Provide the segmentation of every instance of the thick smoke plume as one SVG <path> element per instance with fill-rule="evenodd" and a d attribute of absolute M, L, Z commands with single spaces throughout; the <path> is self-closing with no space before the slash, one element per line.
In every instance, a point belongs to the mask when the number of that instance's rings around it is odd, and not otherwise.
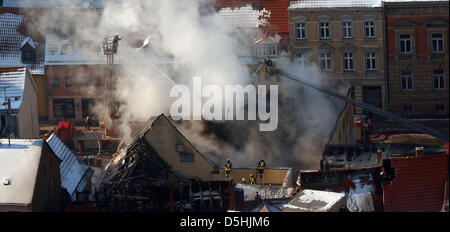
<path fill-rule="evenodd" d="M 43 16 L 32 26 L 52 33 L 60 39 L 70 39 L 74 46 L 84 51 L 94 51 L 92 58 L 102 57 L 100 45 L 104 37 L 118 33 L 122 37 L 116 61 L 120 64 L 116 73 L 118 81 L 116 95 L 123 104 L 120 109 L 121 115 L 121 131 L 129 143 L 131 131 L 130 123 L 137 121 L 144 121 L 153 116 L 163 113 L 168 114 L 170 105 L 173 100 L 169 96 L 170 88 L 176 83 L 191 86 L 193 76 L 202 76 L 203 85 L 212 84 L 223 86 L 227 84 L 247 85 L 253 82 L 255 78 L 246 66 L 241 63 L 239 57 L 251 54 L 253 38 L 262 33 L 255 26 L 268 21 L 260 17 L 270 17 L 270 12 L 264 9 L 246 14 L 239 12 L 249 12 L 249 7 L 235 9 L 238 13 L 232 15 L 231 21 L 200 1 L 192 0 L 168 0 L 124 1 L 106 1 L 102 10 L 73 9 L 65 10 L 58 8 Z M 221 166 L 226 158 L 232 159 L 236 166 L 255 166 L 259 158 L 265 158 L 269 167 L 282 166 L 296 166 L 304 168 L 316 168 L 321 157 L 321 149 L 333 127 L 338 112 L 340 108 L 333 100 L 315 91 L 280 77 L 280 93 L 279 120 L 278 129 L 272 132 L 259 132 L 258 121 L 233 121 L 221 122 L 187 121 L 176 124 L 187 137 L 193 141 L 203 153 L 215 156 Z M 323 80 L 316 66 L 304 66 L 293 64 L 287 58 L 279 60 L 277 66 L 292 73 L 299 73 L 310 80 L 321 84 Z M 238 17 L 250 17 L 249 28 L 236 29 L 235 24 L 242 19 Z M 234 10 L 226 9 L 224 16 Z M 89 93 L 95 95 L 92 89 L 86 88 Z M 98 104 L 97 109 L 101 112 L 102 105 Z M 97 75 L 104 75 L 103 71 Z"/>

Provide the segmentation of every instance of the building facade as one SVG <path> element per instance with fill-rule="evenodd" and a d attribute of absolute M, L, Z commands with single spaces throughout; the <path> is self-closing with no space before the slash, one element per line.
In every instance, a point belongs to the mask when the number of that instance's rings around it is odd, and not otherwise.
<path fill-rule="evenodd" d="M 293 1 L 288 9 L 290 34 L 289 43 L 291 59 L 307 65 L 314 64 L 318 66 L 328 84 L 332 86 L 346 85 L 355 86 L 355 99 L 386 109 L 387 103 L 386 99 L 384 54 L 384 26 L 383 11 L 380 1 L 370 1 L 356 5 L 351 1 L 343 1 L 337 2 L 333 5 L 308 0 L 306 1 Z M 362 109 L 356 108 L 356 111 L 362 113 Z"/>
<path fill-rule="evenodd" d="M 32 78 L 30 73 L 26 67 L 4 67 L 0 69 L 0 88 L 1 92 L 0 97 L 0 126 L 1 130 L 0 137 L 25 138 L 39 138 L 38 108 L 37 104 L 38 90 L 36 85 Z"/>
<path fill-rule="evenodd" d="M 61 160 L 55 155 L 49 146 L 44 140 L 40 139 L 27 140 L 23 139 L 0 139 L 0 176 L 2 176 L 2 183 L 0 186 L 0 212 L 25 212 L 60 211 L 63 205 L 60 170 L 60 164 Z"/>
<path fill-rule="evenodd" d="M 44 62 L 45 42 L 41 32 L 38 28 L 32 26 L 35 21 L 40 20 L 37 18 L 48 13 L 48 9 L 40 8 L 33 8 L 1 7 L 0 10 L 0 26 L 2 29 L 0 33 L 0 67 L 8 67 L 27 66 L 38 89 L 38 110 L 39 118 L 45 120 L 47 117 L 47 100 L 44 76 Z M 9 3 L 13 3 L 11 0 Z"/>
<path fill-rule="evenodd" d="M 430 118 L 437 117 L 448 117 L 449 96 L 448 92 L 449 68 L 448 64 L 449 60 L 449 40 L 448 35 L 449 17 L 448 13 L 449 7 L 449 1 L 431 1 L 409 2 L 390 1 L 385 3 L 387 35 L 388 73 L 389 103 L 389 111 L 405 116 Z"/>
<path fill-rule="evenodd" d="M 48 90 L 48 117 L 49 121 L 56 121 L 64 119 L 69 120 L 82 121 L 86 116 L 94 111 L 95 102 L 99 102 L 103 99 L 104 91 L 104 80 L 107 70 L 105 65 L 45 65 L 46 72 L 45 76 L 46 82 L 46 86 Z"/>

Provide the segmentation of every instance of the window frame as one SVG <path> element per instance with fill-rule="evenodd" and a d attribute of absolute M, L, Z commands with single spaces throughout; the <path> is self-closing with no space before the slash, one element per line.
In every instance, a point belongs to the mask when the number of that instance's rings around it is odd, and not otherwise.
<path fill-rule="evenodd" d="M 295 61 L 297 64 L 306 65 L 307 65 L 307 61 L 308 61 L 306 54 L 302 53 L 296 53 L 295 57 Z"/>
<path fill-rule="evenodd" d="M 399 34 L 399 53 L 402 54 L 411 54 L 412 52 L 412 38 L 411 34 Z M 409 42 L 409 51 L 404 51 L 401 50 L 403 49 L 402 42 L 405 42 L 405 50 L 406 50 L 407 46 L 406 47 L 406 42 Z M 409 37 L 408 39 L 402 38 L 401 39 L 402 35 L 408 35 Z"/>
<path fill-rule="evenodd" d="M 431 36 L 431 52 L 434 54 L 439 54 L 444 53 L 444 34 L 442 33 L 432 33 Z M 440 41 L 440 50 L 435 51 L 434 49 L 434 45 L 435 41 Z M 442 36 L 438 39 L 433 38 L 434 35 L 439 35 Z M 438 44 L 439 46 L 439 43 Z"/>
<path fill-rule="evenodd" d="M 401 83 L 400 82 L 400 87 L 402 91 L 409 91 L 414 89 L 413 79 L 413 75 L 411 71 L 401 71 L 400 75 L 400 79 Z M 403 79 L 406 78 L 406 86 L 403 85 Z M 407 88 L 404 88 L 405 87 Z"/>
<path fill-rule="evenodd" d="M 53 76 L 51 80 L 52 80 L 51 83 L 51 87 L 54 88 L 60 88 L 61 86 L 60 80 L 59 76 L 55 76 L 57 75 Z"/>
<path fill-rule="evenodd" d="M 344 52 L 343 55 L 343 71 L 346 72 L 350 72 L 355 71 L 355 62 L 353 52 Z"/>
<path fill-rule="evenodd" d="M 181 152 L 180 155 L 180 163 L 194 163 L 195 161 L 195 154 L 193 153 L 185 152 Z"/>
<path fill-rule="evenodd" d="M 368 71 L 376 71 L 378 70 L 377 53 L 373 51 L 369 51 L 364 53 L 365 61 L 364 59 L 365 66 L 365 70 Z M 371 67 L 370 68 L 366 65 L 368 64 L 367 61 L 370 60 L 372 61 L 369 61 Z M 374 66 L 373 68 L 372 65 Z M 373 64 L 371 63 L 373 62 Z"/>
<path fill-rule="evenodd" d="M 439 69 L 437 70 L 433 70 L 433 89 L 438 90 L 446 89 L 445 88 L 445 78 L 444 71 L 443 69 Z M 439 79 L 437 83 L 439 84 L 436 87 L 436 79 L 439 78 Z M 435 73 L 438 71 L 442 71 L 442 73 L 438 74 Z"/>
<path fill-rule="evenodd" d="M 307 38 L 306 32 L 307 34 L 306 27 L 306 23 L 295 23 L 295 36 L 296 40 L 306 40 Z"/>
<path fill-rule="evenodd" d="M 322 40 L 327 40 L 331 39 L 331 32 L 330 23 L 328 22 L 319 22 L 319 38 Z M 327 32 L 327 36 L 322 36 L 322 30 L 326 31 Z M 325 25 L 326 23 L 326 27 Z"/>
<path fill-rule="evenodd" d="M 333 71 L 333 65 L 332 54 L 330 53 L 320 53 L 319 58 L 319 62 L 321 71 Z M 324 61 L 324 68 L 322 68 L 322 61 Z M 327 67 L 327 61 L 329 61 L 329 66 L 331 67 Z"/>
<path fill-rule="evenodd" d="M 64 78 L 64 87 L 67 88 L 72 88 L 74 87 L 73 78 L 71 76 L 67 75 Z"/>
<path fill-rule="evenodd" d="M 352 21 L 343 21 L 341 24 L 342 31 L 341 29 L 342 34 L 342 38 L 345 39 L 351 39 L 353 38 L 353 34 Z M 345 24 L 350 24 L 349 26 Z M 347 36 L 344 35 L 348 34 L 347 35 Z M 349 32 L 350 29 L 350 34 Z"/>
<path fill-rule="evenodd" d="M 364 21 L 364 28 L 363 26 L 364 33 L 364 37 L 367 39 L 372 39 L 376 38 L 376 22 L 372 20 L 366 20 L 368 21 Z M 372 35 L 370 35 L 371 30 L 370 29 L 374 30 L 373 31 Z M 368 36 L 366 32 L 369 32 L 369 34 Z M 369 28 L 368 29 L 368 30 L 365 29 Z"/>

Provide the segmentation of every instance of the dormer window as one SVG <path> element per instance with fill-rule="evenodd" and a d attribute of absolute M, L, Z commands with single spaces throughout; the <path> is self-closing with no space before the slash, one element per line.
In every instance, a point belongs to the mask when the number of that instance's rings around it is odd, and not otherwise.
<path fill-rule="evenodd" d="M 32 64 L 36 62 L 36 43 L 29 37 L 27 37 L 22 43 L 20 48 L 22 55 L 21 53 L 21 57 L 22 63 L 28 64 Z"/>

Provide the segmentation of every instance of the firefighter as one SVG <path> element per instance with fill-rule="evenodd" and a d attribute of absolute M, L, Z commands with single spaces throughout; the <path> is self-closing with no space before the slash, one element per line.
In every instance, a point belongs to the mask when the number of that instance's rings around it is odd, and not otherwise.
<path fill-rule="evenodd" d="M 119 38 L 118 34 L 116 34 L 113 39 L 113 48 L 115 52 L 117 52 L 118 44 L 119 40 L 121 40 L 121 38 Z"/>
<path fill-rule="evenodd" d="M 88 116 L 90 115 L 86 116 L 85 123 L 88 130 L 90 130 L 91 118 Z"/>
<path fill-rule="evenodd" d="M 225 165 L 225 174 L 226 178 L 229 178 L 231 172 L 232 164 L 230 160 L 231 159 L 228 159 Z"/>
<path fill-rule="evenodd" d="M 257 165 L 258 172 L 261 178 L 263 175 L 265 166 L 265 162 L 264 159 L 261 159 L 258 163 L 258 167 Z"/>
<path fill-rule="evenodd" d="M 245 181 L 245 177 L 241 177 L 243 178 L 241 180 L 242 184 L 247 184 L 246 179 Z"/>
<path fill-rule="evenodd" d="M 249 182 L 251 185 L 255 185 L 256 184 L 256 180 L 254 176 L 252 175 L 254 174 L 250 174 L 249 178 Z"/>

